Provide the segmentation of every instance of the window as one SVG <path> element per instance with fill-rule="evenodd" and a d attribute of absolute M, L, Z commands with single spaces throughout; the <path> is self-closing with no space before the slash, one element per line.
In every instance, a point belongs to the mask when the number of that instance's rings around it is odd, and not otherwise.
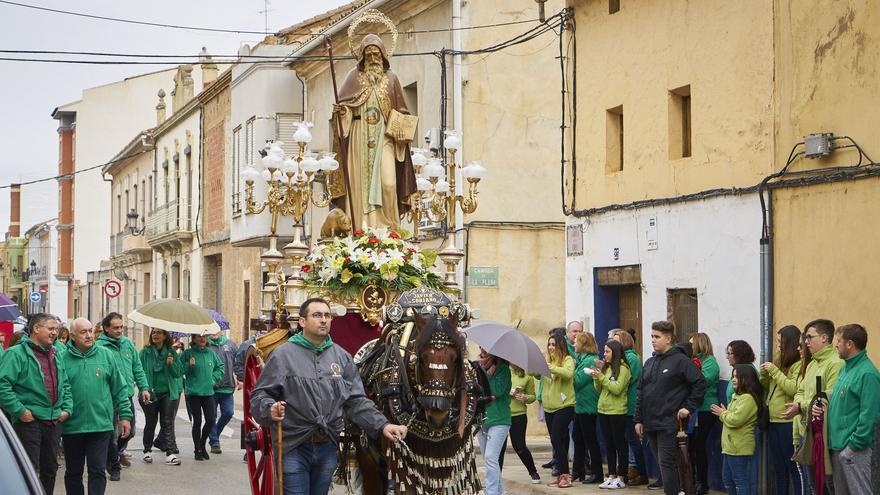
<path fill-rule="evenodd" d="M 624 118 L 622 105 L 606 110 L 606 173 L 612 173 L 622 171 L 624 166 L 623 151 L 624 153 Z"/>
<path fill-rule="evenodd" d="M 294 113 L 277 113 L 275 119 L 275 131 L 274 140 L 282 142 L 282 147 L 285 155 L 296 155 L 299 150 L 298 146 L 293 137 L 297 129 L 296 124 L 303 120 L 302 114 Z"/>
<path fill-rule="evenodd" d="M 245 124 L 245 165 L 251 165 L 254 163 L 254 128 L 255 117 L 251 117 Z"/>
<path fill-rule="evenodd" d="M 609 0 L 609 14 L 613 14 L 619 11 L 620 9 L 620 0 Z"/>
<path fill-rule="evenodd" d="M 668 319 L 674 323 L 677 342 L 687 342 L 690 337 L 699 331 L 698 314 L 698 299 L 696 289 L 667 289 L 667 303 Z"/>
<path fill-rule="evenodd" d="M 678 159 L 692 156 L 692 140 L 691 99 L 690 86 L 688 85 L 669 91 L 668 117 L 669 135 L 669 159 Z"/>
<path fill-rule="evenodd" d="M 241 160 L 240 139 L 241 141 L 241 127 L 240 125 L 233 130 L 232 137 L 232 184 L 233 188 L 232 201 L 232 211 L 233 215 L 237 215 L 241 213 L 241 203 L 240 196 L 241 186 L 240 182 Z"/>

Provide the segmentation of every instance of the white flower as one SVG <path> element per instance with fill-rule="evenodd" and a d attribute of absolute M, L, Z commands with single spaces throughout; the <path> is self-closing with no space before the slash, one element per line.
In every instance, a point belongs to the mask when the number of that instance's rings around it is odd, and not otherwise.
<path fill-rule="evenodd" d="M 328 281 L 336 276 L 338 272 L 331 268 L 327 267 L 323 267 L 319 273 L 321 279 L 323 283 L 327 283 Z"/>
<path fill-rule="evenodd" d="M 402 266 L 405 262 L 404 257 L 404 253 L 396 248 L 386 250 L 386 254 L 389 261 L 393 266 Z"/>

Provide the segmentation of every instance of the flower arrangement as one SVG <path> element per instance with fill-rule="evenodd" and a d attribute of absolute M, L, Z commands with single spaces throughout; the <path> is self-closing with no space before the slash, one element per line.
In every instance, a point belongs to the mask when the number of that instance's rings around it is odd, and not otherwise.
<path fill-rule="evenodd" d="M 356 299 L 365 286 L 374 285 L 393 293 L 401 293 L 416 287 L 425 286 L 438 289 L 443 287 L 443 279 L 429 270 L 438 256 L 434 250 L 422 250 L 403 240 L 405 233 L 383 228 L 368 228 L 364 230 L 355 230 L 351 237 L 337 238 L 323 245 L 305 259 L 301 269 L 306 285 L 315 288 L 321 288 L 336 296 L 350 300 Z"/>

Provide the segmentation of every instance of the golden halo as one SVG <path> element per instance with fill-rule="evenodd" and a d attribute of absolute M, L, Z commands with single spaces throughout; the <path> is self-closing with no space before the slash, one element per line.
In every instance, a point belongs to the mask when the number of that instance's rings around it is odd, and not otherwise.
<path fill-rule="evenodd" d="M 390 48 L 386 49 L 388 57 L 392 56 L 395 50 L 398 36 L 398 31 L 394 23 L 383 13 L 375 9 L 367 9 L 350 24 L 348 28 L 348 35 L 350 51 L 355 58 L 359 58 L 356 52 L 356 46 L 354 42 L 353 37 L 357 28 L 360 24 L 369 22 L 374 23 L 380 23 L 385 25 L 391 35 L 391 43 Z"/>

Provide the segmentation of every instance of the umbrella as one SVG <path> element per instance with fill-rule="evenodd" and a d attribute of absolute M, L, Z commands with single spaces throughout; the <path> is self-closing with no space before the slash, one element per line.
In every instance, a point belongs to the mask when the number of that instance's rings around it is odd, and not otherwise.
<path fill-rule="evenodd" d="M 477 323 L 464 330 L 467 337 L 491 354 L 504 359 L 530 373 L 537 373 L 549 377 L 550 373 L 546 360 L 540 348 L 529 338 L 515 328 L 496 322 L 487 321 Z"/>
<path fill-rule="evenodd" d="M 677 434 L 678 456 L 678 467 L 680 486 L 680 493 L 687 495 L 694 495 L 693 473 L 690 460 L 688 445 L 688 437 L 684 425 L 684 421 L 679 419 L 679 430 Z"/>
<path fill-rule="evenodd" d="M 228 320 L 222 315 L 216 311 L 212 310 L 207 310 L 207 312 L 211 317 L 218 325 L 221 331 L 229 330 L 230 326 Z"/>
<path fill-rule="evenodd" d="M 816 495 L 824 495 L 826 473 L 825 468 L 824 416 L 812 416 L 811 412 L 811 422 L 813 439 L 812 448 L 813 468 L 814 472 L 815 488 Z M 816 394 L 810 405 L 810 412 L 812 409 L 813 405 L 819 404 L 825 407 L 827 413 L 827 396 L 822 388 L 822 375 L 816 376 Z"/>
<path fill-rule="evenodd" d="M 21 312 L 16 304 L 4 294 L 0 292 L 0 321 L 12 321 L 21 316 Z"/>
<path fill-rule="evenodd" d="M 205 335 L 218 333 L 220 329 L 218 325 L 206 310 L 197 305 L 190 302 L 178 299 L 159 299 L 146 304 L 128 314 L 128 318 L 135 322 L 151 327 L 188 334 Z"/>

